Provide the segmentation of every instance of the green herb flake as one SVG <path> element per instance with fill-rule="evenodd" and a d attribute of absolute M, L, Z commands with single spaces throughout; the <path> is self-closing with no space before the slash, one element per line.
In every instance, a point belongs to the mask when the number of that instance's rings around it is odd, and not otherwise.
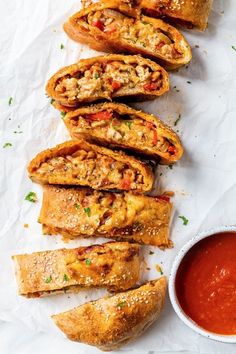
<path fill-rule="evenodd" d="M 91 209 L 88 207 L 86 207 L 85 209 L 84 207 L 84 211 L 87 215 L 89 218 L 91 215 Z"/>
<path fill-rule="evenodd" d="M 133 123 L 132 121 L 126 121 L 124 122 L 128 127 L 130 130 Z"/>
<path fill-rule="evenodd" d="M 162 276 L 164 274 L 162 269 L 160 265 L 156 265 L 156 269 Z"/>
<path fill-rule="evenodd" d="M 4 144 L 3 147 L 4 148 L 11 147 L 12 145 L 12 144 L 8 142 Z"/>
<path fill-rule="evenodd" d="M 188 84 L 192 84 L 192 82 L 191 81 L 187 81 Z"/>
<path fill-rule="evenodd" d="M 65 116 L 66 114 L 67 113 L 62 111 L 61 114 L 61 115 L 62 120 Z"/>
<path fill-rule="evenodd" d="M 8 101 L 8 104 L 10 107 L 13 101 L 13 97 L 10 97 Z"/>
<path fill-rule="evenodd" d="M 45 283 L 50 283 L 52 280 L 51 274 L 50 276 L 45 279 Z"/>
<path fill-rule="evenodd" d="M 65 281 L 69 281 L 69 278 L 67 274 L 64 274 L 63 279 Z"/>
<path fill-rule="evenodd" d="M 85 262 L 86 265 L 91 265 L 91 263 L 92 263 L 90 259 L 86 259 Z"/>
<path fill-rule="evenodd" d="M 50 102 L 50 104 L 53 104 L 55 101 L 55 99 L 51 99 Z"/>
<path fill-rule="evenodd" d="M 180 220 L 181 218 L 183 222 L 183 225 L 187 226 L 186 225 L 188 224 L 189 220 L 184 216 L 179 216 Z"/>
<path fill-rule="evenodd" d="M 173 169 L 173 165 L 168 165 L 168 168 L 172 170 Z"/>
<path fill-rule="evenodd" d="M 80 205 L 77 203 L 75 203 L 74 206 L 76 209 L 80 209 Z"/>
<path fill-rule="evenodd" d="M 175 127 L 177 125 L 181 118 L 181 114 L 179 114 L 178 118 L 175 120 L 174 125 Z"/>
<path fill-rule="evenodd" d="M 38 199 L 37 200 L 37 196 L 35 192 L 30 191 L 25 197 L 24 199 L 30 202 L 31 202 L 35 203 Z"/>
<path fill-rule="evenodd" d="M 65 48 L 66 47 L 62 44 L 61 43 L 60 48 L 61 50 Z"/>
<path fill-rule="evenodd" d="M 117 307 L 121 307 L 120 308 L 124 307 L 127 303 L 126 301 L 123 301 L 119 303 L 118 302 Z"/>
<path fill-rule="evenodd" d="M 236 51 L 236 46 L 232 45 L 232 47 L 231 45 L 232 49 Z"/>
<path fill-rule="evenodd" d="M 22 134 L 24 132 L 22 131 L 14 131 L 14 134 Z"/>
<path fill-rule="evenodd" d="M 95 79 L 101 78 L 99 77 L 101 76 L 97 73 L 95 73 Z"/>
<path fill-rule="evenodd" d="M 149 253 L 149 255 L 153 255 L 154 253 L 154 252 L 150 250 Z"/>

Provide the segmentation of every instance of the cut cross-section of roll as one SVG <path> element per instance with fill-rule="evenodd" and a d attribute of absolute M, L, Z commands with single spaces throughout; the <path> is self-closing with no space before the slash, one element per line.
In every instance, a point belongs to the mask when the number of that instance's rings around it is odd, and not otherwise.
<path fill-rule="evenodd" d="M 119 0 L 109 0 L 93 4 L 83 9 L 69 18 L 64 25 L 64 29 L 70 38 L 76 41 L 87 44 L 92 48 L 100 51 L 120 53 L 139 54 L 150 58 L 158 62 L 168 69 L 175 69 L 190 62 L 192 56 L 190 47 L 182 34 L 177 29 L 161 20 L 142 15 L 138 16 L 135 8 L 123 3 Z"/>
<path fill-rule="evenodd" d="M 120 151 L 115 151 L 89 143 L 83 140 L 70 141 L 60 144 L 53 148 L 40 152 L 30 163 L 28 167 L 29 177 L 35 181 L 44 184 L 51 184 L 74 185 L 87 186 L 96 189 L 105 190 L 109 189 L 124 190 L 131 190 L 139 192 L 144 192 L 148 191 L 152 188 L 154 177 L 151 168 L 146 164 Z"/>
<path fill-rule="evenodd" d="M 160 160 L 161 163 L 168 164 L 174 163 L 180 159 L 183 153 L 183 148 L 177 134 L 159 119 L 150 114 L 138 111 L 123 104 L 114 103 L 104 103 L 80 108 L 65 115 L 64 121 L 70 133 L 72 138 L 77 139 L 84 138 L 89 141 L 105 145 L 131 150 L 140 154 L 148 155 L 152 158 Z"/>
<path fill-rule="evenodd" d="M 148 59 L 143 58 L 140 56 L 131 56 L 116 54 L 96 57 L 81 60 L 77 63 L 63 68 L 56 73 L 48 82 L 46 89 L 48 95 L 55 100 L 56 105 L 60 105 L 62 111 L 64 106 L 66 111 L 70 107 L 78 107 L 85 104 L 103 100 L 123 99 L 144 100 L 154 99 L 169 90 L 169 80 L 167 72 L 160 66 L 156 63 Z"/>
<path fill-rule="evenodd" d="M 126 242 L 110 242 L 104 244 L 72 249 L 60 249 L 48 251 L 36 252 L 29 254 L 16 255 L 12 257 L 15 263 L 16 277 L 18 285 L 19 294 L 28 297 L 40 297 L 65 292 L 77 292 L 84 288 L 99 287 L 104 287 L 112 291 L 116 291 L 125 290 L 134 287 L 139 280 L 140 270 L 139 246 L 135 244 L 130 244 Z"/>
<path fill-rule="evenodd" d="M 157 320 L 164 305 L 167 283 L 166 277 L 163 277 L 157 280 L 151 281 L 136 289 L 120 293 L 110 297 L 105 297 L 95 301 L 92 301 L 66 312 L 51 316 L 55 323 L 66 336 L 73 341 L 77 341 L 97 347 L 102 350 L 106 351 L 110 351 L 120 347 L 131 340 L 133 340 L 142 334 L 153 322 Z"/>
<path fill-rule="evenodd" d="M 58 234 L 62 234 L 67 239 L 72 239 L 78 237 L 104 237 L 124 241 L 134 242 L 166 248 L 171 247 L 172 243 L 169 238 L 169 228 L 172 206 L 169 200 L 168 196 L 151 197 L 129 193 L 116 193 L 99 191 L 83 188 L 67 188 L 48 185 L 44 187 L 43 201 L 39 221 L 43 226 L 44 233 L 53 235 Z"/>

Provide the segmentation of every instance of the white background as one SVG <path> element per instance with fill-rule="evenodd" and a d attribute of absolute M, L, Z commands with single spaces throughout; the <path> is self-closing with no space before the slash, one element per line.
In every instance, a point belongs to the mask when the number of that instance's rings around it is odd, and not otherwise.
<path fill-rule="evenodd" d="M 27 178 L 26 167 L 30 159 L 39 151 L 69 138 L 58 112 L 51 107 L 44 89 L 46 81 L 55 71 L 64 65 L 71 64 L 81 57 L 96 55 L 96 53 L 68 40 L 62 29 L 62 25 L 66 18 L 79 8 L 79 2 L 71 0 L 43 0 L 39 1 L 25 0 L 0 0 L 0 105 L 1 117 L 0 121 L 1 137 L 0 153 L 1 167 L 0 260 L 0 353 L 58 353 L 96 353 L 97 349 L 66 340 L 54 326 L 50 319 L 50 315 L 75 306 L 85 301 L 85 294 L 29 300 L 17 296 L 12 262 L 10 256 L 14 254 L 61 247 L 65 246 L 59 238 L 43 237 L 37 219 L 41 202 L 41 188 L 33 183 Z M 204 33 L 185 31 L 185 35 L 193 48 L 193 59 L 188 68 L 184 68 L 170 75 L 172 90 L 156 101 L 135 105 L 159 116 L 178 131 L 185 147 L 185 156 L 171 170 L 167 167 L 157 168 L 157 182 L 159 190 L 167 189 L 175 192 L 175 209 L 171 233 L 176 248 L 163 252 L 155 249 L 155 255 L 148 257 L 151 271 L 144 276 L 152 279 L 160 275 L 155 269 L 155 265 L 163 262 L 164 273 L 168 275 L 173 260 L 179 249 L 197 232 L 210 227 L 228 224 L 236 224 L 235 208 L 236 194 L 235 180 L 236 150 L 235 138 L 236 134 L 236 53 L 231 46 L 236 44 L 236 4 L 234 0 L 223 1 L 215 0 L 213 10 L 210 17 L 208 30 Z M 236 346 L 217 343 L 201 337 L 190 330 L 176 317 L 168 301 L 159 321 L 145 334 L 135 342 L 127 345 L 121 351 L 150 352 L 182 352 L 187 350 L 210 354 L 235 353 Z M 30 190 L 37 192 L 39 203 L 31 204 L 23 199 Z M 179 215 L 184 215 L 190 220 L 187 226 L 182 225 Z M 90 293 L 92 298 L 100 297 L 101 291 Z M 94 242 L 82 240 L 68 246 Z M 181 118 L 177 126 L 173 125 L 180 113 Z M 6 142 L 10 142 L 12 147 L 2 148 Z M 14 97 L 10 107 L 8 104 L 9 97 Z M 22 226 L 26 223 L 30 224 L 28 230 Z M 62 43 L 65 49 L 59 49 Z M 148 255 L 148 248 L 143 251 Z"/>

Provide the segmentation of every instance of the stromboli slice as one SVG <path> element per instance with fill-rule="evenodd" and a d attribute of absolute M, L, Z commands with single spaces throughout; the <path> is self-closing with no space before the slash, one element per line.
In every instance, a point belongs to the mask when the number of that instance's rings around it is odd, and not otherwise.
<path fill-rule="evenodd" d="M 156 63 L 148 59 L 143 58 L 140 56 L 131 56 L 116 54 L 96 57 L 81 60 L 77 63 L 63 68 L 53 75 L 48 82 L 46 89 L 48 95 L 52 98 L 62 107 L 76 107 L 101 100 L 109 100 L 121 98 L 129 98 L 141 100 L 153 99 L 163 94 L 169 90 L 169 80 L 167 72 L 160 66 Z"/>
<path fill-rule="evenodd" d="M 206 29 L 209 15 L 212 6 L 213 0 L 150 0 L 138 0 L 139 6 L 137 6 L 148 14 L 153 17 L 163 17 L 173 21 L 174 22 L 181 24 L 186 27 L 191 28 L 195 27 L 196 28 L 203 31 Z M 131 0 L 131 5 L 133 1 Z M 127 2 L 127 0 L 124 1 Z"/>
<path fill-rule="evenodd" d="M 110 297 L 106 297 L 93 301 L 84 304 L 71 310 L 51 316 L 55 323 L 66 336 L 71 340 L 80 342 L 98 347 L 101 350 L 110 351 L 120 347 L 129 341 L 133 340 L 142 334 L 153 322 L 157 320 L 164 305 L 167 285 L 166 277 L 161 277 L 160 279 L 151 281 L 143 285 L 136 289 L 117 294 Z"/>
<path fill-rule="evenodd" d="M 183 153 L 183 148 L 177 134 L 160 120 L 152 115 L 131 108 L 123 104 L 115 103 L 103 103 L 92 106 L 83 107 L 71 112 L 67 113 L 64 118 L 64 122 L 68 129 L 72 138 L 84 138 L 88 141 L 111 146 L 132 150 L 139 153 L 144 154 L 156 159 L 160 159 L 162 163 L 168 164 L 178 161 L 181 157 Z"/>
<path fill-rule="evenodd" d="M 128 5 L 126 5 L 119 0 L 109 0 L 90 5 L 72 16 L 68 20 L 64 25 L 64 29 L 70 38 L 78 42 L 87 44 L 92 48 L 101 51 L 108 52 L 138 54 L 148 57 L 158 62 L 165 67 L 169 69 L 174 69 L 187 64 L 191 59 L 191 49 L 184 37 L 177 29 L 161 20 L 142 15 L 138 16 L 135 10 Z"/>
<path fill-rule="evenodd" d="M 36 297 L 45 296 L 63 291 L 76 292 L 87 287 L 105 287 L 111 291 L 118 291 L 121 289 L 125 290 L 133 287 L 139 279 L 140 266 L 139 249 L 139 245 L 126 243 L 109 242 L 104 244 L 72 249 L 60 249 L 49 251 L 36 252 L 31 254 L 16 255 L 12 257 L 15 263 L 16 275 L 18 286 L 19 294 L 28 297 Z"/>
<path fill-rule="evenodd" d="M 44 184 L 52 184 L 75 185 L 88 186 L 95 189 L 106 189 L 133 190 L 139 192 L 149 191 L 152 187 L 154 177 L 150 168 L 148 165 L 120 151 L 115 151 L 89 143 L 83 140 L 72 141 L 74 140 L 57 145 L 56 147 L 40 152 L 30 163 L 28 167 L 29 177 L 35 181 Z"/>
<path fill-rule="evenodd" d="M 156 246 L 163 248 L 171 247 L 172 243 L 169 238 L 169 228 L 172 206 L 167 196 L 151 197 L 140 195 L 136 195 L 129 193 L 117 193 L 98 191 L 82 188 L 68 188 L 46 185 L 44 188 L 43 200 L 39 220 L 43 227 L 44 234 L 62 234 L 67 239 L 72 239 L 78 237 L 102 237 L 111 238 L 117 240 L 134 242 Z"/>

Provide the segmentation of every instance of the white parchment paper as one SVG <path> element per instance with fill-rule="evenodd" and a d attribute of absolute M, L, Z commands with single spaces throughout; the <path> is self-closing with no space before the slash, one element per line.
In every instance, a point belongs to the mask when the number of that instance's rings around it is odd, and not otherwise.
<path fill-rule="evenodd" d="M 25 0 L 1 0 L 0 5 L 0 108 L 1 114 L 0 123 L 1 135 L 0 156 L 1 160 L 0 187 L 1 204 L 0 255 L 0 319 L 18 324 L 25 324 L 34 331 L 52 333 L 66 341 L 51 321 L 50 315 L 69 309 L 91 299 L 99 298 L 105 292 L 100 290 L 71 295 L 60 295 L 42 299 L 25 299 L 18 296 L 17 292 L 11 255 L 16 254 L 65 247 L 60 237 L 47 237 L 41 235 L 41 226 L 37 223 L 42 197 L 41 188 L 27 178 L 26 167 L 28 162 L 37 152 L 66 140 L 69 136 L 57 111 L 51 106 L 44 89 L 46 81 L 60 67 L 71 64 L 80 58 L 99 54 L 69 40 L 63 32 L 62 25 L 66 18 L 80 8 L 80 3 L 76 1 L 48 0 L 35 1 Z M 193 49 L 193 59 L 190 65 L 170 75 L 172 89 L 169 93 L 154 101 L 133 105 L 159 116 L 179 133 L 185 147 L 185 156 L 171 169 L 165 166 L 157 168 L 158 190 L 173 190 L 175 194 L 174 202 L 175 208 L 171 233 L 176 248 L 162 252 L 153 248 L 144 247 L 144 252 L 151 270 L 143 275 L 151 280 L 160 276 L 156 269 L 155 264 L 162 264 L 164 273 L 168 275 L 173 260 L 179 249 L 197 232 L 210 227 L 228 224 L 236 224 L 236 215 L 235 211 L 236 191 L 235 181 L 236 177 L 236 51 L 232 48 L 236 43 L 236 3 L 232 0 L 225 1 L 215 0 L 206 33 L 184 31 Z M 198 335 L 185 326 L 177 317 L 168 301 L 159 321 L 140 338 L 124 347 L 121 351 L 154 352 L 192 350 L 200 353 L 219 354 L 224 353 L 231 354 L 235 353 L 235 346 L 214 342 Z M 75 342 L 71 344 L 71 348 L 77 346 L 80 353 L 94 353 L 98 350 Z M 34 204 L 23 199 L 30 190 L 37 193 L 39 201 Z M 92 240 L 79 240 L 65 246 L 69 247 L 91 244 L 96 241 Z M 178 216 L 185 215 L 189 220 L 188 226 L 184 226 Z M 180 115 L 182 116 L 177 125 L 173 124 Z M 13 145 L 3 148 L 4 143 L 10 143 Z M 156 252 L 149 256 L 149 249 Z M 23 224 L 29 224 L 29 228 L 25 228 Z M 9 106 L 9 97 L 13 100 Z M 105 241 L 100 239 L 95 242 Z"/>

